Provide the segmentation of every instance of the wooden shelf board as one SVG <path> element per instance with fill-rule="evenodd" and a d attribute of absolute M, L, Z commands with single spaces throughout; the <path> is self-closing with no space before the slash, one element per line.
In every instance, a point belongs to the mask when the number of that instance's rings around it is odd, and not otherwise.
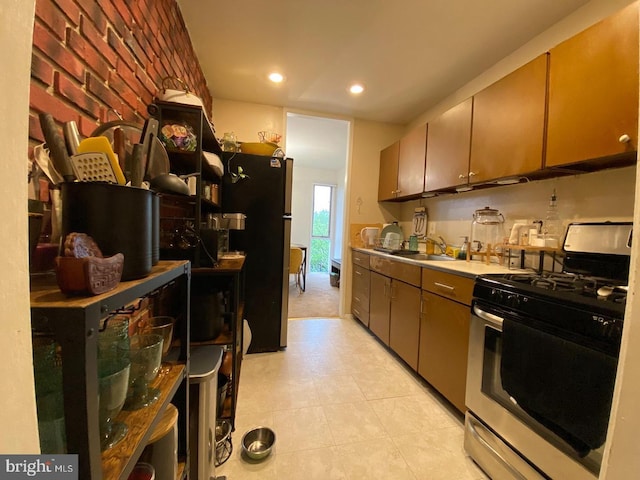
<path fill-rule="evenodd" d="M 146 445 L 146 441 L 150 437 L 154 427 L 169 402 L 173 397 L 179 386 L 185 377 L 185 364 L 172 363 L 171 371 L 157 377 L 151 386 L 160 390 L 160 398 L 153 404 L 138 410 L 128 411 L 124 410 L 116 417 L 115 421 L 125 423 L 128 429 L 127 435 L 118 444 L 102 453 L 102 463 L 103 479 L 115 479 L 122 478 L 130 472 L 135 463 L 134 459 L 137 459 Z"/>

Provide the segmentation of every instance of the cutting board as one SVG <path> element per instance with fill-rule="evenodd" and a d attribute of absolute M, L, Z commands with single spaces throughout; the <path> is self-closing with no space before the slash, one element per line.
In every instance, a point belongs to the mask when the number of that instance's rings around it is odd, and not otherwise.
<path fill-rule="evenodd" d="M 377 227 L 381 231 L 383 226 L 382 223 L 365 223 L 363 224 L 350 224 L 349 231 L 349 243 L 351 247 L 359 248 L 363 248 L 364 244 L 360 236 L 361 230 L 366 227 Z"/>

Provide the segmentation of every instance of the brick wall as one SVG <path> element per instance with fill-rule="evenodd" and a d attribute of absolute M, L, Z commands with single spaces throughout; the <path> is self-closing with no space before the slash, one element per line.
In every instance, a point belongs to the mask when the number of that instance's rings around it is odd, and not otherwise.
<path fill-rule="evenodd" d="M 40 112 L 51 113 L 59 124 L 72 120 L 76 120 L 82 138 L 90 135 L 99 124 L 118 119 L 109 109 L 115 109 L 125 120 L 143 124 L 148 115 L 146 109 L 167 76 L 181 77 L 195 94 L 203 98 L 207 112 L 211 114 L 212 100 L 203 74 L 193 48 L 176 0 L 36 0 L 30 93 L 30 112 L 29 133 L 31 146 L 44 141 L 38 118 Z"/>

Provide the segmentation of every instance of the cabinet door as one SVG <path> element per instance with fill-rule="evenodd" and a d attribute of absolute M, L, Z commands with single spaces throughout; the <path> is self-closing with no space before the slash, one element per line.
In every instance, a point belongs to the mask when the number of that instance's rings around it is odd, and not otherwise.
<path fill-rule="evenodd" d="M 523 175 L 542 169 L 546 99 L 548 54 L 544 54 L 511 73 L 474 96 L 472 133 L 469 178 L 470 183 L 481 182 L 500 178 Z"/>
<path fill-rule="evenodd" d="M 393 279 L 392 286 L 390 322 L 389 345 L 393 351 L 397 353 L 409 366 L 415 370 L 418 368 L 418 355 L 420 320 L 420 297 L 421 293 L 420 289 L 399 281 Z"/>
<path fill-rule="evenodd" d="M 637 2 L 550 50 L 549 104 L 546 166 L 565 165 L 635 150 L 637 146 L 638 88 L 638 6 Z M 629 143 L 620 143 L 619 139 L 624 133 L 630 137 Z"/>
<path fill-rule="evenodd" d="M 449 400 L 459 411 L 465 412 L 465 396 L 470 314 L 469 307 L 428 292 L 422 291 L 423 311 L 421 318 L 418 373 Z"/>
<path fill-rule="evenodd" d="M 426 151 L 427 137 L 427 123 L 414 129 L 401 139 L 399 145 L 398 177 L 397 181 L 398 187 L 397 197 L 402 198 L 418 196 L 424 192 L 424 182 Z"/>
<path fill-rule="evenodd" d="M 369 326 L 370 276 L 370 271 L 363 267 L 355 264 L 353 265 L 352 288 L 352 299 L 351 308 L 352 314 L 362 322 L 365 326 Z"/>
<path fill-rule="evenodd" d="M 398 166 L 399 162 L 399 141 L 394 143 L 380 152 L 380 164 L 379 177 L 378 200 L 380 201 L 394 199 L 396 198 L 397 190 Z"/>
<path fill-rule="evenodd" d="M 427 148 L 425 178 L 425 192 L 454 187 L 468 182 L 468 178 L 472 112 L 473 99 L 469 98 L 441 115 L 429 123 L 429 133 L 427 143 Z"/>
<path fill-rule="evenodd" d="M 389 329 L 390 307 L 391 283 L 391 279 L 375 272 L 371 272 L 370 277 L 370 299 L 369 328 L 382 342 L 389 346 Z"/>

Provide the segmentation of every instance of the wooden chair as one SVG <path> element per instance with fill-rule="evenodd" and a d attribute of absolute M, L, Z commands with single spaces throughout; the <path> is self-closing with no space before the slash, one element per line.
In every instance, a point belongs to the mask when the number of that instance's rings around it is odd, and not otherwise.
<path fill-rule="evenodd" d="M 301 249 L 294 247 L 290 247 L 290 258 L 289 275 L 295 275 L 295 282 L 299 292 L 300 293 L 304 292 L 301 284 L 301 271 L 302 267 L 303 253 Z"/>

